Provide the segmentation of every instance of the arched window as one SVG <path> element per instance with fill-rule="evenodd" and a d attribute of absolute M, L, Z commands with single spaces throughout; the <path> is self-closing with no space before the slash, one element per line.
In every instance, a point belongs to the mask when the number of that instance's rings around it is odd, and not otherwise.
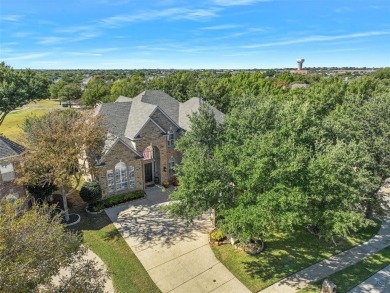
<path fill-rule="evenodd" d="M 174 147 L 175 143 L 175 135 L 172 129 L 172 127 L 168 132 L 168 137 L 167 135 L 168 143 L 168 147 Z"/>
<path fill-rule="evenodd" d="M 175 165 L 175 161 L 173 157 L 172 156 L 168 162 L 169 175 L 173 175 L 175 173 L 174 168 Z"/>
<path fill-rule="evenodd" d="M 115 175 L 116 191 L 119 191 L 124 190 L 128 188 L 127 169 L 126 164 L 122 161 L 115 165 Z"/>
<path fill-rule="evenodd" d="M 154 158 L 154 154 L 153 147 L 151 144 L 150 146 L 146 147 L 143 152 L 143 155 L 144 159 L 152 159 Z"/>

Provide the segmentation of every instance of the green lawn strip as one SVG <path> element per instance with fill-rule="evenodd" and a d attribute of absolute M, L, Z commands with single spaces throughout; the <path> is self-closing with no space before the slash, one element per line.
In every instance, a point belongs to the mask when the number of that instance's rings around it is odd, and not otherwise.
<path fill-rule="evenodd" d="M 376 273 L 390 264 L 390 245 L 377 253 L 353 265 L 333 274 L 326 278 L 330 280 L 337 285 L 337 292 L 340 293 L 347 292 L 367 279 Z M 316 293 L 320 292 L 323 280 L 321 280 L 309 286 L 299 291 L 299 292 L 303 293 L 316 292 Z"/>
<path fill-rule="evenodd" d="M 134 292 L 160 292 L 136 256 L 105 213 L 103 212 L 97 215 L 92 215 L 88 214 L 84 211 L 85 203 L 83 204 L 76 193 L 71 195 L 69 201 L 72 206 L 71 211 L 81 214 L 81 220 L 79 224 L 71 227 L 71 229 L 77 230 L 82 232 L 84 240 L 84 244 L 99 256 L 107 266 L 116 291 L 121 293 Z"/>
<path fill-rule="evenodd" d="M 309 266 L 340 252 L 350 248 L 369 239 L 377 233 L 380 227 L 379 221 L 375 226 L 371 226 L 364 229 L 355 235 L 344 240 L 339 240 L 336 247 L 332 242 L 327 242 L 307 232 L 303 229 L 294 233 L 277 233 L 266 238 L 265 250 L 260 254 L 256 256 L 249 255 L 242 251 L 235 249 L 232 245 L 214 246 L 212 248 L 217 258 L 247 287 L 253 292 L 259 291 L 284 278 Z"/>

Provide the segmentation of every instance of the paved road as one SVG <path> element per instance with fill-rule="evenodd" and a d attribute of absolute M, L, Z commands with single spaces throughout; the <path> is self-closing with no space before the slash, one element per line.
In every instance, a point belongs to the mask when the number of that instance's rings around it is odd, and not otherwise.
<path fill-rule="evenodd" d="M 160 207 L 166 204 L 167 198 L 167 193 L 162 193 L 158 187 L 147 188 L 148 197 L 105 210 L 108 215 L 148 272 L 152 279 L 162 292 L 183 292 L 187 293 L 194 292 L 198 293 L 207 292 L 242 293 L 250 291 L 223 266 L 215 257 L 208 243 L 208 232 L 211 227 L 210 221 L 204 216 L 189 226 L 183 221 L 170 218 L 165 212 L 161 211 Z"/>
<path fill-rule="evenodd" d="M 378 272 L 356 287 L 349 291 L 348 293 L 379 293 L 390 292 L 390 265 L 389 265 L 382 270 Z"/>

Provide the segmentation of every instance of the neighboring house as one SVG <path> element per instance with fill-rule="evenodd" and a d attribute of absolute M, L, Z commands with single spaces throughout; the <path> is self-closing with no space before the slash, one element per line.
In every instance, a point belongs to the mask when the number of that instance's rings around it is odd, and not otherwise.
<path fill-rule="evenodd" d="M 102 188 L 104 197 L 125 193 L 132 190 L 143 189 L 147 186 L 160 183 L 166 180 L 171 180 L 174 176 L 174 166 L 181 162 L 181 155 L 175 148 L 175 142 L 190 126 L 189 116 L 198 110 L 203 101 L 199 98 L 192 98 L 184 103 L 179 102 L 164 92 L 156 90 L 147 90 L 133 98 L 120 96 L 116 102 L 102 104 L 97 107 L 96 113 L 103 115 L 109 132 L 102 158 L 98 161 L 95 179 L 99 181 Z M 214 113 L 217 121 L 223 121 L 224 114 L 213 107 L 209 106 Z"/>
<path fill-rule="evenodd" d="M 8 198 L 12 198 L 16 199 L 26 194 L 23 186 L 15 184 L 15 180 L 18 175 L 16 171 L 19 163 L 19 157 L 24 153 L 25 149 L 20 145 L 12 141 L 5 137 L 0 135 L 0 199 L 5 197 Z"/>

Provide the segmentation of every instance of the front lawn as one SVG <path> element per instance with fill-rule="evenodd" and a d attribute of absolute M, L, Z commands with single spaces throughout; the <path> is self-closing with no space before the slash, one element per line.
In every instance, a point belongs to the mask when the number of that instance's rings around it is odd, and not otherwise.
<path fill-rule="evenodd" d="M 353 265 L 333 274 L 327 278 L 337 285 L 337 293 L 347 292 L 356 286 L 363 282 L 374 274 L 384 268 L 390 264 L 390 245 L 380 251 L 374 255 L 363 260 Z M 309 286 L 298 292 L 305 293 L 320 293 L 323 280 L 321 280 Z"/>
<path fill-rule="evenodd" d="M 279 233 L 266 238 L 265 250 L 257 256 L 251 256 L 242 251 L 236 250 L 232 245 L 215 246 L 211 246 L 216 256 L 241 282 L 253 292 L 256 292 L 270 285 L 287 276 L 333 255 L 350 248 L 369 239 L 377 233 L 380 227 L 379 221 L 375 226 L 368 227 L 352 237 L 340 242 L 336 246 L 331 242 L 326 242 L 303 230 L 291 234 L 283 233 Z"/>
<path fill-rule="evenodd" d="M 97 215 L 92 215 L 88 214 L 84 211 L 85 203 L 82 202 L 77 193 L 71 195 L 69 201 L 72 205 L 72 211 L 79 213 L 81 216 L 81 220 L 79 224 L 69 227 L 72 229 L 77 230 L 82 232 L 84 240 L 84 244 L 94 252 L 101 258 L 108 268 L 112 279 L 115 290 L 120 293 L 141 292 L 149 293 L 160 292 L 138 259 L 122 237 L 106 214 L 103 212 Z"/>

